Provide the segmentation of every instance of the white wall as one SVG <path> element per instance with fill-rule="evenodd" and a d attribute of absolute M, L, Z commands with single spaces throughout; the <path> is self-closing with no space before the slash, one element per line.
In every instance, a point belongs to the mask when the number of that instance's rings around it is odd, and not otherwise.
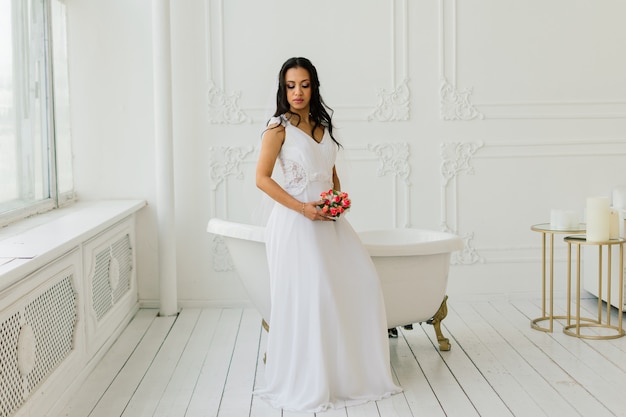
<path fill-rule="evenodd" d="M 67 1 L 68 21 L 68 53 L 70 61 L 71 117 L 74 160 L 75 186 L 79 200 L 138 198 L 147 200 L 149 205 L 155 203 L 155 162 L 152 90 L 151 9 L 149 2 L 140 0 L 116 1 Z M 154 206 L 148 206 L 138 214 L 137 258 L 140 298 L 158 299 L 156 227 L 156 215 Z"/>
<path fill-rule="evenodd" d="M 319 1 L 188 0 L 172 3 L 172 47 L 179 298 L 183 304 L 228 304 L 247 299 L 232 272 L 215 271 L 211 256 L 213 242 L 205 230 L 209 217 L 248 221 L 260 197 L 254 188 L 254 165 L 260 130 L 272 108 L 277 73 L 283 61 L 292 56 L 308 56 L 319 69 L 325 101 L 334 108 L 339 135 L 345 148 L 339 165 L 343 188 L 353 196 L 354 207 L 349 217 L 357 229 L 398 226 L 453 230 L 466 239 L 466 253 L 454 259 L 449 287 L 450 295 L 516 295 L 540 290 L 540 236 L 529 229 L 532 224 L 549 221 L 550 208 L 575 209 L 582 218 L 586 196 L 609 195 L 613 187 L 626 184 L 626 36 L 626 28 L 621 21 L 626 12 L 626 3 L 620 0 L 593 2 L 582 0 L 471 0 Z M 68 1 L 76 187 L 81 198 L 140 197 L 154 203 L 154 152 L 152 119 L 151 6 L 146 0 Z M 138 233 L 140 298 L 148 301 L 158 299 L 154 206 L 141 213 Z M 565 253 L 559 247 L 557 272 L 564 270 Z"/>

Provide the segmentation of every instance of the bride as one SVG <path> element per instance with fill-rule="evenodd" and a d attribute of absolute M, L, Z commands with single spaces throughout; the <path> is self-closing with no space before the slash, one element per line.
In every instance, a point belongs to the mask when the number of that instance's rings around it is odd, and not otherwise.
<path fill-rule="evenodd" d="M 275 112 L 264 133 L 256 171 L 256 185 L 275 202 L 266 227 L 266 244 L 271 286 L 271 315 L 267 349 L 266 385 L 254 391 L 255 395 L 266 400 L 274 407 L 286 410 L 316 412 L 382 399 L 401 391 L 394 383 L 391 375 L 385 309 L 379 279 L 369 255 L 344 215 L 333 217 L 320 209 L 320 194 L 329 190 L 342 190 L 335 166 L 336 154 L 341 146 L 333 134 L 332 113 L 320 96 L 317 70 L 307 58 L 288 59 L 280 69 Z M 283 185 L 271 177 L 277 161 L 284 177 Z"/>

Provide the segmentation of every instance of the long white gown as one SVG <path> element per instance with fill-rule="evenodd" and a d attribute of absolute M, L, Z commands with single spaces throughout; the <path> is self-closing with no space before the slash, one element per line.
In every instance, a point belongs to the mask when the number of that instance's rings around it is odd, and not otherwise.
<path fill-rule="evenodd" d="M 355 232 L 344 216 L 333 222 L 311 221 L 300 213 L 276 203 L 269 217 L 266 229 L 266 243 L 271 285 L 271 313 L 265 374 L 267 384 L 254 393 L 275 407 L 286 410 L 316 412 L 382 399 L 402 390 L 392 382 L 385 311 L 379 278 L 369 255 Z M 304 202 L 320 200 L 320 192 L 332 189 L 332 170 L 338 148 L 326 130 L 320 144 L 284 118 L 275 118 L 271 123 L 281 122 L 286 128 L 285 140 L 278 158 L 284 177 L 284 188 L 297 199 Z"/>

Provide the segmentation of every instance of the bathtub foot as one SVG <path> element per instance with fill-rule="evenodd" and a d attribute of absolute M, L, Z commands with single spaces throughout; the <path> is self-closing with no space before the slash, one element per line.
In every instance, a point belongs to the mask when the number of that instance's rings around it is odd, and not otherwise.
<path fill-rule="evenodd" d="M 441 330 L 441 322 L 447 315 L 447 300 L 448 296 L 446 295 L 443 300 L 438 310 L 435 314 L 427 323 L 432 325 L 434 327 L 439 345 L 440 351 L 450 351 L 451 347 L 449 339 L 444 337 Z"/>

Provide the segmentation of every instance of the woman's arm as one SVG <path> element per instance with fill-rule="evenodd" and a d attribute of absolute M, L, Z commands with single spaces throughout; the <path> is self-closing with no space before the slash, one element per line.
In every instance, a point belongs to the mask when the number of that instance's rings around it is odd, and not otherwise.
<path fill-rule="evenodd" d="M 290 195 L 277 183 L 271 178 L 276 161 L 284 140 L 285 134 L 285 130 L 283 126 L 270 126 L 263 135 L 260 153 L 256 169 L 256 186 L 273 199 L 283 205 L 294 210 L 299 211 L 302 204 Z"/>

